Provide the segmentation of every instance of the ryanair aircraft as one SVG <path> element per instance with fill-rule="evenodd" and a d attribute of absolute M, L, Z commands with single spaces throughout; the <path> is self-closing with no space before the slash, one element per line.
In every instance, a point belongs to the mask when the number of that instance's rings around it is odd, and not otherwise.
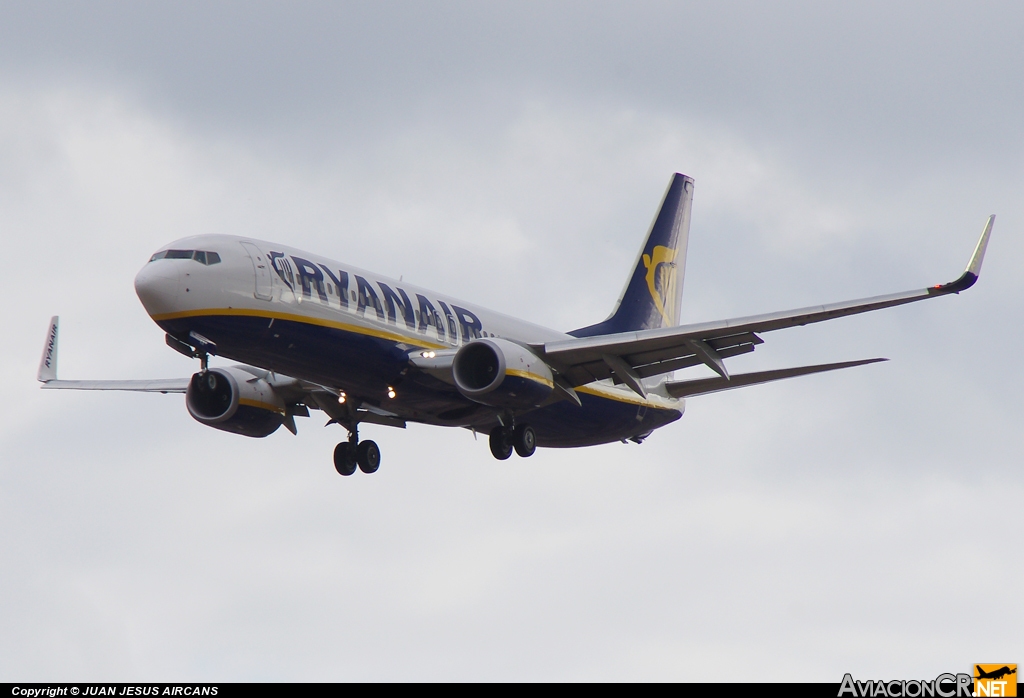
<path fill-rule="evenodd" d="M 220 234 L 180 239 L 155 253 L 134 279 L 138 297 L 173 349 L 200 360 L 201 369 L 189 378 L 140 381 L 77 381 L 56 379 L 58 317 L 52 318 L 37 376 L 44 388 L 184 393 L 188 413 L 202 424 L 245 436 L 265 437 L 283 426 L 296 434 L 295 418 L 316 409 L 347 430 L 349 437 L 334 449 L 334 464 L 339 474 L 372 473 L 380 466 L 380 452 L 375 442 L 357 438 L 360 423 L 404 427 L 409 422 L 464 428 L 489 434 L 490 451 L 496 459 L 531 456 L 537 447 L 578 447 L 626 440 L 640 443 L 656 429 L 681 418 L 686 397 L 882 361 L 878 358 L 730 375 L 724 360 L 754 350 L 767 332 L 957 293 L 975 284 L 995 218 L 989 218 L 966 271 L 955 281 L 919 290 L 790 311 L 682 326 L 678 324 L 694 182 L 690 177 L 675 174 L 612 314 L 602 322 L 565 333 L 521 321 L 451 297 L 278 244 Z M 674 381 L 673 372 L 704 364 L 718 376 Z M 225 368 L 209 368 L 211 354 L 243 363 Z"/>

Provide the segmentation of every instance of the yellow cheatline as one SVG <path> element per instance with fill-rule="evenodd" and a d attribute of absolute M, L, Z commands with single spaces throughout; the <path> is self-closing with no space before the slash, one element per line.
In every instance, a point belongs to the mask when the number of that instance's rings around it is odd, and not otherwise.
<path fill-rule="evenodd" d="M 506 369 L 506 375 L 510 375 L 527 379 L 543 384 L 550 388 L 553 388 L 553 383 L 551 380 L 547 379 L 540 375 L 517 369 Z"/>
<path fill-rule="evenodd" d="M 239 404 L 275 412 L 285 417 L 286 413 L 285 410 L 276 406 L 258 401 L 242 398 L 239 399 Z"/>
<path fill-rule="evenodd" d="M 645 405 L 650 408 L 661 409 L 670 409 L 666 405 L 647 399 L 642 398 L 634 393 L 628 393 L 617 391 L 613 392 L 589 386 L 580 386 L 573 388 L 577 393 L 581 392 L 596 396 L 601 398 L 638 405 Z"/>
<path fill-rule="evenodd" d="M 210 308 L 155 315 L 151 318 L 156 322 L 202 316 L 236 316 L 255 317 L 294 322 L 337 329 L 396 342 L 411 344 L 425 348 L 440 349 L 449 348 L 445 345 L 428 341 L 421 337 L 411 337 L 387 331 L 341 322 L 302 315 L 241 308 Z"/>

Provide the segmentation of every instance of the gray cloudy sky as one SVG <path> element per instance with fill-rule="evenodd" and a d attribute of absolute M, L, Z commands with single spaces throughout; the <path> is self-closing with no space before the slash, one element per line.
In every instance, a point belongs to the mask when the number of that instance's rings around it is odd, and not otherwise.
<path fill-rule="evenodd" d="M 31 3 L 4 3 L 0 25 L 0 233 L 7 255 L 1 373 L 8 397 L 0 409 L 0 680 L 350 680 L 417 679 L 680 680 L 763 679 L 918 678 L 1024 657 L 1020 504 L 1024 492 L 1021 342 L 1024 199 L 1024 9 L 1017 3 L 131 3 Z M 980 284 L 961 296 L 769 335 L 756 354 L 734 359 L 733 371 L 886 355 L 888 363 L 690 400 L 686 417 L 638 446 L 618 444 L 499 462 L 462 430 L 364 428 L 384 450 L 379 474 L 341 479 L 329 460 L 342 431 L 315 417 L 261 441 L 225 434 L 194 423 L 177 396 L 41 392 L 34 379 L 47 319 L 60 313 L 62 378 L 187 376 L 194 365 L 169 349 L 132 292 L 133 276 L 155 248 L 199 231 L 241 234 L 285 242 L 564 330 L 603 319 L 614 301 L 669 177 L 676 170 L 697 179 L 683 311 L 686 321 L 715 319 L 921 287 L 958 276 L 989 212 L 999 216 Z"/>

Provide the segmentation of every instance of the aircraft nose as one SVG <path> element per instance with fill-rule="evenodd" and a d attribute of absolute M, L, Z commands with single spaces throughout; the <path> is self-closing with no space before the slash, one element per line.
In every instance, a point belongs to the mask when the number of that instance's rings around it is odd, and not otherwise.
<path fill-rule="evenodd" d="M 143 267 L 137 275 L 134 282 L 137 295 L 150 316 L 174 312 L 177 300 L 181 279 L 181 272 L 180 265 L 176 264 L 171 260 L 156 260 Z"/>

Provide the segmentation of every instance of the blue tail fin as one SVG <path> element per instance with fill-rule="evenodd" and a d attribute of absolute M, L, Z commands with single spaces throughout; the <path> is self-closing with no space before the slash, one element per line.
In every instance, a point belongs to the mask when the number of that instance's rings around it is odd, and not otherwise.
<path fill-rule="evenodd" d="M 678 173 L 673 175 L 659 210 L 625 287 L 611 315 L 603 322 L 571 331 L 570 336 L 583 337 L 665 327 L 678 325 L 686 255 L 694 179 Z"/>

